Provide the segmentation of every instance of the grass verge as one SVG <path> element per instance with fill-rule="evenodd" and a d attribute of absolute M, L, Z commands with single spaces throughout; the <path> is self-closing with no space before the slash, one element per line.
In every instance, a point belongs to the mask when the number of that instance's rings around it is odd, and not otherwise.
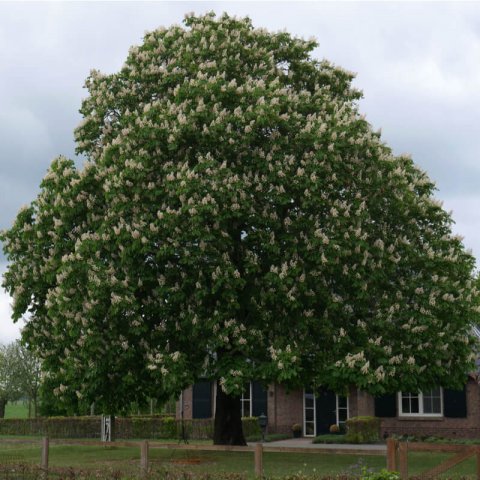
<path fill-rule="evenodd" d="M 15 402 L 8 402 L 5 408 L 5 419 L 12 418 L 28 418 L 28 405 L 25 401 L 20 400 Z"/>
<path fill-rule="evenodd" d="M 254 478 L 254 461 L 252 452 L 225 452 L 151 448 L 149 455 L 149 463 L 153 471 L 167 471 L 184 478 L 182 471 L 189 478 L 211 474 L 225 474 L 225 478 L 238 475 L 248 479 Z M 335 454 L 319 453 L 314 451 L 310 453 L 264 453 L 264 472 L 266 477 L 282 477 L 295 475 L 315 477 L 342 475 L 350 476 L 359 475 L 363 468 L 379 470 L 385 467 L 385 456 L 364 456 L 345 454 Z M 54 444 L 50 448 L 50 464 L 52 468 L 66 469 L 85 472 L 115 472 L 116 479 L 133 479 L 139 474 L 140 456 L 140 448 L 135 447 L 58 445 Z M 9 445 L 5 448 L 5 443 L 0 441 L 0 465 L 19 464 L 38 465 L 40 461 L 40 444 L 26 445 Z M 409 454 L 409 475 L 420 475 L 424 471 L 437 465 L 451 455 L 445 454 L 413 452 Z M 476 467 L 475 460 L 471 458 L 449 471 L 445 477 L 454 479 L 475 478 Z"/>

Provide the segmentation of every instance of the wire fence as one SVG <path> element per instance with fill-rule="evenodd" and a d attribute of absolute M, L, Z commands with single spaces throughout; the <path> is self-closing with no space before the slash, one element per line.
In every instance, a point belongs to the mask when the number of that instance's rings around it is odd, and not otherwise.
<path fill-rule="evenodd" d="M 369 473 L 387 468 L 391 471 L 398 471 L 402 480 L 413 478 L 427 479 L 431 478 L 474 479 L 480 480 L 480 446 L 402 442 L 391 439 L 387 440 L 387 449 L 362 447 L 324 447 L 316 445 L 308 448 L 284 447 L 259 443 L 243 447 L 200 444 L 184 444 L 141 441 L 102 442 L 87 440 L 51 440 L 45 438 L 20 441 L 0 441 L 0 480 L 7 480 L 94 480 L 146 479 L 179 480 L 247 480 L 255 478 L 286 477 L 299 480 L 342 479 L 346 480 L 364 478 Z M 73 460 L 74 466 L 67 466 Z"/>

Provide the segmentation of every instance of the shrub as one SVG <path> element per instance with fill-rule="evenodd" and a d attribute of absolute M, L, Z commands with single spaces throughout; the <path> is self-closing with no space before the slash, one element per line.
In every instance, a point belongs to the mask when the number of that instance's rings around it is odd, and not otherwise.
<path fill-rule="evenodd" d="M 401 479 L 399 473 L 382 469 L 382 470 L 378 472 L 370 473 L 364 472 L 360 478 L 360 480 L 397 480 Z"/>
<path fill-rule="evenodd" d="M 42 436 L 46 435 L 52 438 L 100 438 L 100 416 L 87 416 L 85 417 L 40 417 L 33 419 L 0 419 L 0 435 L 34 435 Z M 115 421 L 116 437 L 120 439 L 132 439 L 136 438 L 151 439 L 172 439 L 181 438 L 182 432 L 182 422 L 173 417 L 157 416 L 136 416 L 132 417 L 117 417 Z M 184 427 L 187 438 L 194 439 L 213 439 L 213 421 L 209 419 L 184 420 Z M 261 431 L 256 417 L 242 418 L 245 437 L 256 435 L 261 438 Z"/>
<path fill-rule="evenodd" d="M 243 431 L 245 438 L 256 435 L 261 437 L 261 429 L 258 423 L 258 418 L 256 417 L 243 417 L 242 420 L 243 427 Z"/>
<path fill-rule="evenodd" d="M 380 419 L 376 417 L 366 416 L 357 416 L 346 421 L 347 429 L 346 439 L 348 443 L 372 443 L 380 441 Z"/>
<path fill-rule="evenodd" d="M 175 418 L 173 417 L 164 417 L 163 420 L 163 432 L 165 436 L 165 438 L 176 438 L 177 436 L 177 422 Z"/>
<path fill-rule="evenodd" d="M 312 443 L 317 444 L 333 444 L 348 443 L 346 439 L 346 435 L 340 434 L 324 434 L 318 436 L 313 439 Z"/>
<path fill-rule="evenodd" d="M 339 433 L 340 431 L 340 427 L 336 424 L 332 424 L 329 428 L 329 432 L 332 433 Z"/>

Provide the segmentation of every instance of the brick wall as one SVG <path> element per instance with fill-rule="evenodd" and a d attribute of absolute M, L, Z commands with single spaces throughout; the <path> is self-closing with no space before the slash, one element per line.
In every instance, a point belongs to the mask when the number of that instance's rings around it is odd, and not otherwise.
<path fill-rule="evenodd" d="M 293 424 L 299 424 L 303 426 L 303 390 L 297 390 L 288 392 L 282 385 L 270 385 L 268 391 L 268 429 L 270 433 L 292 433 L 291 428 Z"/>
<path fill-rule="evenodd" d="M 368 394 L 359 390 L 355 387 L 351 387 L 349 390 L 349 418 L 355 417 L 357 416 L 374 415 L 374 399 Z"/>
<path fill-rule="evenodd" d="M 288 393 L 283 386 L 275 385 L 271 384 L 267 389 L 268 421 L 268 431 L 271 433 L 291 433 L 291 428 L 293 424 L 298 423 L 303 426 L 303 391 L 301 390 Z M 183 399 L 184 419 L 188 420 L 192 418 L 193 404 L 193 388 L 189 387 L 183 391 Z M 181 414 L 181 405 L 182 397 L 177 401 L 176 408 L 176 418 L 180 420 Z M 214 403 L 212 396 L 212 409 Z"/>
<path fill-rule="evenodd" d="M 181 418 L 181 402 L 183 402 L 184 419 L 192 419 L 193 397 L 193 387 L 191 386 L 184 390 L 182 395 L 176 404 L 176 418 L 179 419 Z"/>
<path fill-rule="evenodd" d="M 401 435 L 432 436 L 451 438 L 476 438 L 480 437 L 480 388 L 476 381 L 470 379 L 466 387 L 467 414 L 467 418 L 450 418 L 442 417 L 438 418 L 418 417 L 405 417 L 383 418 L 381 426 L 382 435 L 392 434 Z"/>
<path fill-rule="evenodd" d="M 480 386 L 471 378 L 467 385 L 467 418 L 457 418 L 399 417 L 382 419 L 381 430 L 382 435 L 392 434 L 401 435 L 431 436 L 450 438 L 480 438 Z M 273 384 L 268 387 L 267 395 L 268 409 L 268 433 L 291 433 L 291 428 L 293 424 L 297 423 L 303 426 L 303 389 L 289 392 L 282 386 Z M 374 416 L 374 399 L 371 395 L 351 387 L 349 394 L 349 417 L 364 415 Z M 183 393 L 184 419 L 192 419 L 192 388 L 188 387 Z M 178 401 L 176 417 L 180 419 L 180 401 Z"/>

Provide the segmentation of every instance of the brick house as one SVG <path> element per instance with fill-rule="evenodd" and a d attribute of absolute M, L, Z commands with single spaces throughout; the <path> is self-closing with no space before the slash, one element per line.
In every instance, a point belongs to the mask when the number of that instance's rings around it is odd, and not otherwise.
<path fill-rule="evenodd" d="M 416 394 L 405 392 L 375 398 L 370 395 L 355 388 L 351 388 L 348 396 L 339 396 L 330 391 L 320 391 L 315 394 L 307 389 L 288 392 L 282 385 L 273 384 L 265 388 L 258 382 L 252 382 L 242 397 L 242 416 L 258 416 L 263 413 L 268 416 L 268 432 L 273 433 L 289 433 L 293 424 L 301 424 L 304 437 L 313 436 L 328 432 L 332 424 L 343 425 L 348 418 L 361 415 L 377 416 L 381 418 L 381 434 L 385 436 L 393 434 L 408 434 L 447 437 L 456 437 L 469 438 L 480 437 L 480 389 L 475 375 L 470 375 L 463 390 L 455 391 L 439 387 Z M 215 409 L 215 382 L 200 382 L 185 390 L 177 403 L 177 418 L 181 417 L 182 408 L 185 419 L 200 418 L 211 418 Z"/>

